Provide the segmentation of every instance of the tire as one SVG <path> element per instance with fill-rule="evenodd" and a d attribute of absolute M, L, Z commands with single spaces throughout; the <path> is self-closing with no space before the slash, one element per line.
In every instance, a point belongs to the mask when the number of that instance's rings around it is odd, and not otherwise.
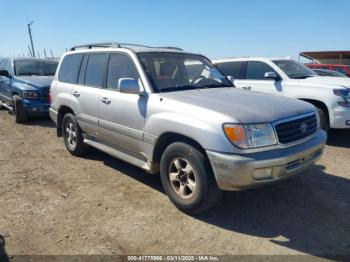
<path fill-rule="evenodd" d="M 328 132 L 330 129 L 329 118 L 327 113 L 324 109 L 317 107 L 315 108 L 318 110 L 320 118 L 320 128 L 324 130 L 326 132 Z"/>
<path fill-rule="evenodd" d="M 15 122 L 18 123 L 22 123 L 27 121 L 28 119 L 28 117 L 24 107 L 23 102 L 21 97 L 17 95 L 14 95 L 13 98 L 13 113 L 15 118 Z"/>
<path fill-rule="evenodd" d="M 72 155 L 77 156 L 83 155 L 83 154 L 87 152 L 89 148 L 84 142 L 82 132 L 79 126 L 75 116 L 69 113 L 64 116 L 62 123 L 62 133 L 64 142 L 67 149 Z"/>
<path fill-rule="evenodd" d="M 195 214 L 206 211 L 215 205 L 221 198 L 222 192 L 218 187 L 209 162 L 205 155 L 196 148 L 188 144 L 181 142 L 175 142 L 167 147 L 161 158 L 160 171 L 161 180 L 165 191 L 170 199 L 178 209 L 186 213 Z"/>

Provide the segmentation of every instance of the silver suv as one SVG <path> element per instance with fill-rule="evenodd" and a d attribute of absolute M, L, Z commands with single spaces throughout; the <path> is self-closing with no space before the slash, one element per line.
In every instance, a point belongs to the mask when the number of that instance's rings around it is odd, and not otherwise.
<path fill-rule="evenodd" d="M 287 98 L 255 93 L 234 88 L 229 80 L 204 56 L 185 52 L 177 48 L 154 48 L 143 46 L 112 43 L 103 43 L 74 47 L 64 55 L 60 63 L 50 91 L 52 102 L 50 110 L 51 117 L 57 125 L 57 135 L 63 137 L 66 148 L 72 155 L 82 155 L 91 146 L 139 167 L 150 173 L 160 173 L 163 186 L 171 201 L 181 210 L 188 213 L 197 213 L 207 210 L 219 200 L 223 190 L 239 190 L 266 185 L 300 173 L 313 164 L 322 156 L 327 134 L 319 129 L 318 117 L 314 106 L 305 102 Z"/>

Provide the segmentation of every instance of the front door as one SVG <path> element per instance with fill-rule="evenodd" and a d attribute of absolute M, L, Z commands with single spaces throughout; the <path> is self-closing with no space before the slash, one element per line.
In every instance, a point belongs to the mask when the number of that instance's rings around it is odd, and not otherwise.
<path fill-rule="evenodd" d="M 234 82 L 237 87 L 240 88 L 257 92 L 259 92 L 278 95 L 282 95 L 282 85 L 281 81 L 271 80 L 273 79 L 267 79 L 264 77 L 266 72 L 274 72 L 277 74 L 273 68 L 267 64 L 263 62 L 257 61 L 248 61 L 246 66 L 245 75 L 244 79 L 240 80 L 235 80 Z"/>
<path fill-rule="evenodd" d="M 110 54 L 107 75 L 106 88 L 102 90 L 99 102 L 99 137 L 109 143 L 123 151 L 134 152 L 137 156 L 142 150 L 143 136 L 147 102 L 147 96 L 141 96 L 137 94 L 132 94 L 120 93 L 118 83 L 121 78 L 132 78 L 141 81 L 135 65 L 131 58 L 127 54 L 115 53 Z"/>

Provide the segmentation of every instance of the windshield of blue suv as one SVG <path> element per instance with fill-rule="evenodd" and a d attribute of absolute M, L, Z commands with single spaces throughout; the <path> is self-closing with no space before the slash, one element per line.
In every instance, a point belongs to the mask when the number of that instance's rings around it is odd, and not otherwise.
<path fill-rule="evenodd" d="M 316 76 L 317 74 L 310 69 L 304 65 L 295 61 L 291 60 L 276 60 L 272 62 L 274 62 L 289 78 L 294 79 L 305 79 L 307 78 Z"/>
<path fill-rule="evenodd" d="M 186 54 L 182 53 L 149 52 L 147 53 L 139 53 L 138 55 L 144 69 L 155 92 L 166 92 L 187 90 L 194 89 L 232 87 L 232 83 L 213 65 L 206 58 L 199 55 Z"/>
<path fill-rule="evenodd" d="M 26 59 L 28 60 L 16 60 L 14 61 L 14 65 L 15 75 L 18 76 L 51 76 L 55 75 L 56 69 L 58 65 L 58 63 L 53 61 L 44 61 L 30 60 Z"/>

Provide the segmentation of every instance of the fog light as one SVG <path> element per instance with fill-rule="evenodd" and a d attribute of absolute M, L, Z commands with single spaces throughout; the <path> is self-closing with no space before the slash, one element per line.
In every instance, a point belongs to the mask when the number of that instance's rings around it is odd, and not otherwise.
<path fill-rule="evenodd" d="M 272 168 L 264 168 L 262 169 L 257 169 L 253 171 L 253 178 L 257 180 L 263 180 L 267 179 L 272 178 L 272 170 L 273 172 Z"/>
<path fill-rule="evenodd" d="M 346 120 L 346 125 L 350 126 L 350 120 Z"/>

